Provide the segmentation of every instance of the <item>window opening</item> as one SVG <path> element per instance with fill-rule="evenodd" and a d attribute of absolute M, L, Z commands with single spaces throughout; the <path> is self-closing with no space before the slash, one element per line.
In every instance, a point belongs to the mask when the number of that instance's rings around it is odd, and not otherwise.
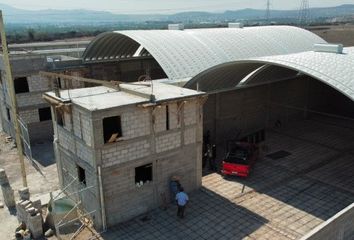
<path fill-rule="evenodd" d="M 39 115 L 39 120 L 42 121 L 47 121 L 52 119 L 50 107 L 46 107 L 48 108 L 42 108 L 38 109 Z"/>
<path fill-rule="evenodd" d="M 19 77 L 14 79 L 14 86 L 16 95 L 18 93 L 24 93 L 29 92 L 29 88 L 28 84 L 27 77 Z"/>
<path fill-rule="evenodd" d="M 11 121 L 11 117 L 10 110 L 9 108 L 6 108 L 7 116 L 7 120 L 10 121 Z"/>
<path fill-rule="evenodd" d="M 59 76 L 57 79 L 57 85 L 59 89 L 63 89 L 62 88 L 61 78 Z"/>
<path fill-rule="evenodd" d="M 77 164 L 78 178 L 79 182 L 85 185 L 86 187 L 86 177 L 85 170 L 81 167 L 78 165 Z"/>
<path fill-rule="evenodd" d="M 169 113 L 169 107 L 170 106 L 166 105 L 166 130 L 170 130 L 170 126 L 169 121 L 170 118 Z"/>
<path fill-rule="evenodd" d="M 148 164 L 135 168 L 135 182 L 137 186 L 142 186 L 142 185 L 151 181 L 152 181 L 152 163 Z"/>
<path fill-rule="evenodd" d="M 113 117 L 104 118 L 103 121 L 103 129 L 104 139 L 104 143 L 109 143 L 116 142 L 121 136 L 122 138 L 121 120 L 121 117 L 119 116 L 115 116 Z"/>

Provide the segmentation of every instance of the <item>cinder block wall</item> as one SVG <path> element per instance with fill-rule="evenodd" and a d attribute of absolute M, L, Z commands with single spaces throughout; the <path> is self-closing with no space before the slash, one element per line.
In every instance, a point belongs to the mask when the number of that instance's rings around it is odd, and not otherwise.
<path fill-rule="evenodd" d="M 73 107 L 71 113 L 64 111 L 64 126 L 60 126 L 54 122 L 55 141 L 54 142 L 55 154 L 57 162 L 59 178 L 62 189 L 66 188 L 67 193 L 80 193 L 73 195 L 77 201 L 81 201 L 85 212 L 88 213 L 94 211 L 91 215 L 97 229 L 102 229 L 102 221 L 98 178 L 96 162 L 95 160 L 96 154 L 92 146 L 93 132 L 92 122 L 90 113 L 79 108 Z M 78 172 L 78 166 L 85 170 L 86 185 L 81 183 L 79 185 Z M 73 183 L 72 183 L 74 179 L 78 179 Z M 54 116 L 54 112 L 52 108 L 52 113 Z"/>
<path fill-rule="evenodd" d="M 354 118 L 354 114 L 353 101 L 344 95 L 339 92 L 335 90 L 331 87 L 320 82 L 316 80 L 311 80 L 310 83 L 309 104 L 309 108 L 310 108 L 316 111 L 322 112 L 326 112 L 330 114 L 339 115 L 350 118 Z"/>
<path fill-rule="evenodd" d="M 129 219 L 161 205 L 165 200 L 170 201 L 168 184 L 173 175 L 178 175 L 182 178 L 181 183 L 188 192 L 197 189 L 201 184 L 201 149 L 202 135 L 197 131 L 201 131 L 202 121 L 202 110 L 196 100 L 191 100 L 186 103 L 169 103 L 169 123 L 170 129 L 166 131 L 166 106 L 157 107 L 153 110 L 140 108 L 135 106 L 125 107 L 93 113 L 94 142 L 97 156 L 96 160 L 102 167 L 103 185 L 105 205 L 108 226 L 112 226 L 118 223 Z M 102 118 L 120 115 L 122 128 L 123 140 L 115 143 L 103 144 Z M 152 164 L 153 181 L 137 188 L 135 181 L 135 168 L 147 164 Z"/>
<path fill-rule="evenodd" d="M 39 56 L 35 57 L 24 57 L 20 59 L 11 60 L 13 71 L 13 77 L 27 77 L 29 91 L 24 93 L 17 93 L 16 96 L 19 114 L 19 115 L 28 129 L 30 142 L 32 144 L 38 141 L 53 141 L 53 128 L 51 120 L 44 121 L 40 121 L 38 109 L 50 107 L 49 104 L 42 99 L 43 92 L 44 93 L 51 90 L 51 84 L 49 79 L 39 76 L 38 72 L 47 69 L 46 56 Z M 8 120 L 6 107 L 11 110 L 11 104 L 9 95 L 7 91 L 8 87 L 6 81 L 6 75 L 3 69 L 1 72 L 2 80 L 0 84 L 0 97 L 1 105 L 0 107 L 2 130 L 14 137 L 14 127 L 13 122 Z M 71 88 L 84 87 L 83 83 L 75 81 L 68 86 L 67 86 L 62 79 L 62 87 L 70 87 Z M 74 69 L 70 71 L 72 75 L 80 76 L 86 73 L 88 69 L 80 69 L 76 70 Z"/>
<path fill-rule="evenodd" d="M 298 109 L 306 109 L 310 100 L 310 82 L 315 81 L 305 76 L 299 78 L 281 81 L 270 84 L 261 85 L 222 92 L 210 95 L 204 107 L 204 134 L 209 130 L 211 137 L 211 141 L 217 145 L 217 158 L 220 159 L 226 154 L 226 148 L 227 140 L 235 139 L 236 137 L 241 138 L 252 133 L 268 127 L 272 128 L 278 120 L 283 124 L 294 120 L 307 118 L 303 111 Z M 312 106 L 316 106 L 320 104 L 319 97 L 316 101 L 312 99 Z"/>
<path fill-rule="evenodd" d="M 91 77 L 97 79 L 110 80 L 114 80 L 126 82 L 133 82 L 138 81 L 139 76 L 146 74 L 146 70 L 149 69 L 150 71 L 150 77 L 153 79 L 157 79 L 166 78 L 166 75 L 162 69 L 157 62 L 153 59 L 142 59 L 134 60 L 132 59 L 128 61 L 122 61 L 111 63 L 102 63 L 90 65 L 91 73 L 90 72 Z"/>
<path fill-rule="evenodd" d="M 223 158 L 226 152 L 226 140 L 235 138 L 237 136 L 241 137 L 264 128 L 272 128 L 278 120 L 283 124 L 302 119 L 306 119 L 311 116 L 311 113 L 307 113 L 305 109 L 347 117 L 354 118 L 354 111 L 352 107 L 352 101 L 341 93 L 319 81 L 306 76 L 302 76 L 297 78 L 273 83 L 228 91 L 209 95 L 208 99 L 204 107 L 204 133 L 210 131 L 211 141 L 217 145 L 217 158 Z"/>
<path fill-rule="evenodd" d="M 185 102 L 169 102 L 169 130 L 166 130 L 166 105 L 154 108 L 142 108 L 134 105 L 111 109 L 91 112 L 74 105 L 71 112 L 64 112 L 65 126 L 54 125 L 54 130 L 56 139 L 55 144 L 57 164 L 62 188 L 66 187 L 78 174 L 78 166 L 84 169 L 86 174 L 86 186 L 95 186 L 83 192 L 76 198 L 83 202 L 86 212 L 97 210 L 93 215 L 97 229 L 102 228 L 101 207 L 104 207 L 108 226 L 112 226 L 118 223 L 132 218 L 161 205 L 165 200 L 170 201 L 169 188 L 169 181 L 174 174 L 182 177 L 181 183 L 188 192 L 194 190 L 201 186 L 201 169 L 202 113 L 202 109 L 196 99 L 192 99 Z M 104 144 L 103 135 L 103 118 L 120 115 L 123 138 L 120 142 Z M 140 187 L 135 186 L 135 168 L 146 164 L 152 164 L 152 181 Z M 104 206 L 100 206 L 99 183 L 97 171 L 98 166 L 102 166 L 102 174 L 104 202 Z M 84 186 L 73 185 L 68 188 L 68 192 L 79 192 Z"/>

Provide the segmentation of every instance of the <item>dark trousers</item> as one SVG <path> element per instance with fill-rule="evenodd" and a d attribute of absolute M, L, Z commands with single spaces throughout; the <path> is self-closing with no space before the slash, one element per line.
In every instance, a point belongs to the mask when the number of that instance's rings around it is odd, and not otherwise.
<path fill-rule="evenodd" d="M 185 205 L 183 206 L 178 205 L 177 216 L 183 218 L 184 217 Z"/>
<path fill-rule="evenodd" d="M 214 158 L 210 157 L 208 160 L 209 164 L 209 170 L 212 171 L 217 171 L 216 167 L 216 163 Z"/>

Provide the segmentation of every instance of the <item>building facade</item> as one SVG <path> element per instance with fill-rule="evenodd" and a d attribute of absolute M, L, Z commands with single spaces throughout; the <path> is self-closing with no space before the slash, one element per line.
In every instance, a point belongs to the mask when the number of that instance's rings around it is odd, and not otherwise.
<path fill-rule="evenodd" d="M 22 129 L 26 129 L 23 137 L 30 143 L 45 141 L 53 139 L 53 130 L 51 120 L 50 107 L 42 98 L 42 94 L 54 88 L 51 80 L 40 76 L 39 71 L 57 70 L 59 66 L 69 66 L 70 74 L 82 76 L 82 69 L 76 66 L 82 62 L 77 57 L 81 56 L 84 49 L 80 43 L 78 43 L 79 48 L 74 48 L 72 44 L 67 45 L 67 48 L 62 49 L 61 47 L 65 47 L 65 43 L 47 44 L 23 44 L 12 46 L 10 44 L 10 62 L 12 70 L 12 74 L 14 79 L 14 88 L 16 96 L 19 114 L 22 124 Z M 3 131 L 14 137 L 14 126 L 13 121 L 14 117 L 11 113 L 12 104 L 9 95 L 5 69 L 2 57 L 1 56 L 0 63 L 1 78 L 0 85 L 0 118 Z M 52 47 L 55 49 L 47 49 Z"/>
<path fill-rule="evenodd" d="M 201 185 L 202 164 L 201 159 L 202 133 L 202 106 L 205 100 L 205 95 L 199 92 L 159 83 L 154 83 L 154 100 L 150 101 L 151 83 L 120 84 L 120 90 L 116 90 L 105 87 L 98 87 L 70 90 L 70 95 L 64 90 L 59 98 L 52 93 L 45 93 L 46 98 L 52 105 L 53 120 L 55 136 L 55 149 L 61 187 L 70 192 L 80 192 L 79 197 L 86 212 L 93 212 L 92 217 L 98 229 L 107 226 L 111 226 L 146 212 L 170 201 L 169 182 L 172 176 L 177 175 L 181 177 L 181 182 L 187 191 L 198 189 Z M 69 184 L 76 179 L 78 184 Z"/>

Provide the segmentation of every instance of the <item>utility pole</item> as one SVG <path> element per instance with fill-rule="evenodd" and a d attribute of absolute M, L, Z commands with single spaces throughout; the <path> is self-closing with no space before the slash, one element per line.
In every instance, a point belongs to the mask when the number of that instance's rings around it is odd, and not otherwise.
<path fill-rule="evenodd" d="M 18 155 L 20 163 L 23 186 L 27 188 L 27 180 L 25 167 L 24 160 L 22 144 L 19 124 L 18 119 L 18 115 L 17 102 L 15 93 L 14 88 L 14 83 L 12 75 L 12 72 L 10 64 L 9 53 L 7 45 L 6 35 L 4 25 L 2 12 L 0 9 L 0 29 L 2 49 L 4 66 L 5 66 L 5 73 L 8 86 L 7 88 L 9 93 L 12 105 L 11 108 L 12 115 L 14 119 L 12 119 L 15 128 L 16 142 Z"/>
<path fill-rule="evenodd" d="M 300 11 L 299 9 L 298 23 L 300 27 L 305 27 L 309 22 L 310 15 L 309 4 L 309 0 L 302 0 L 301 2 Z"/>
<path fill-rule="evenodd" d="M 267 24 L 269 24 L 270 20 L 270 8 L 271 4 L 270 0 L 267 0 L 266 9 L 266 15 L 265 16 Z"/>

